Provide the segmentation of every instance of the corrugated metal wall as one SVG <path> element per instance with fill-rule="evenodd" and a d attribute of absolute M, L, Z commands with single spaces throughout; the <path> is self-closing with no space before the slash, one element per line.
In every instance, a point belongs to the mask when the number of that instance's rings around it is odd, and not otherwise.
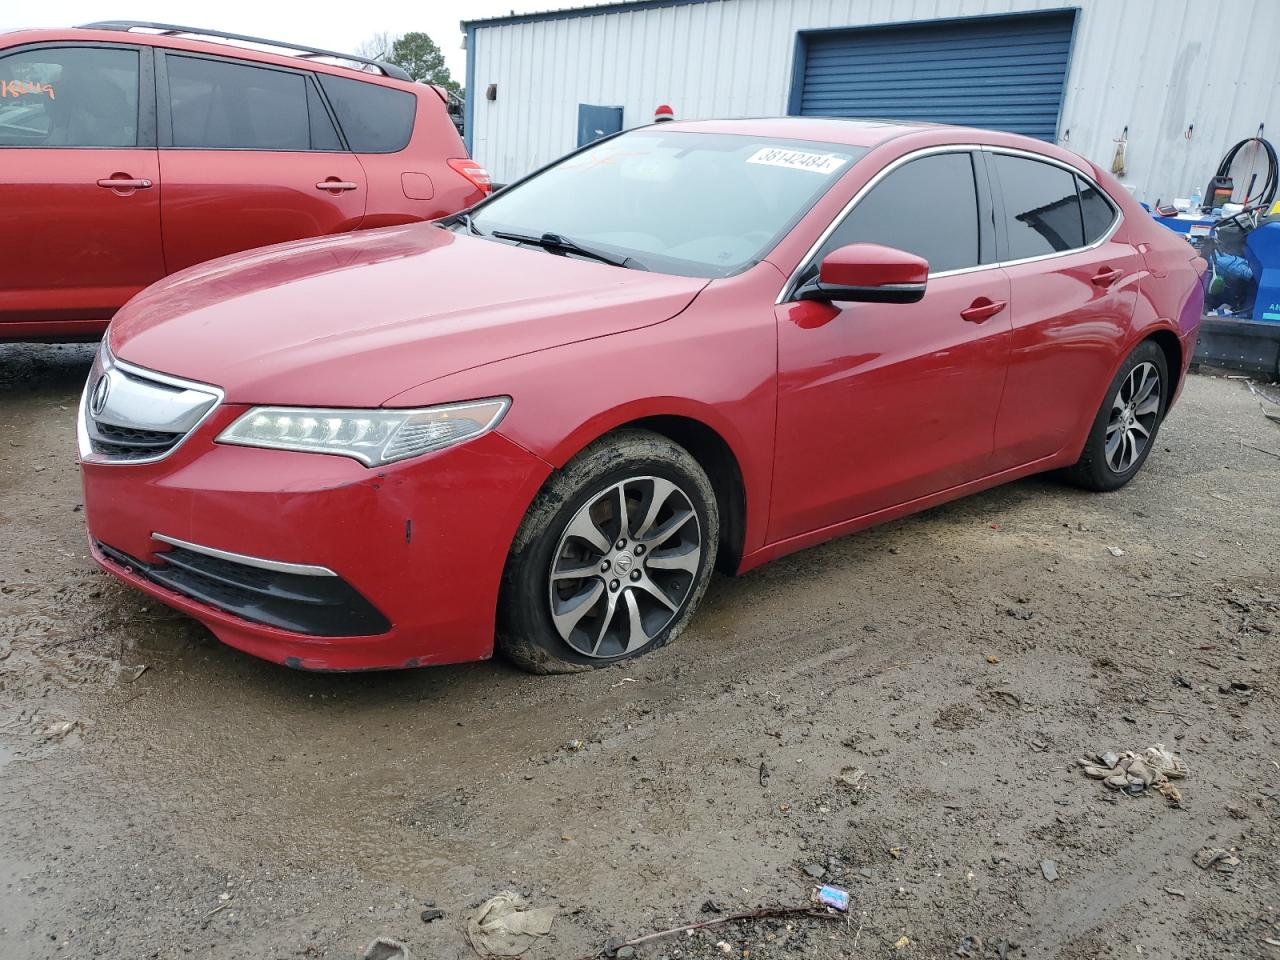
<path fill-rule="evenodd" d="M 1265 124 L 1272 140 L 1280 142 L 1280 1 L 1263 0 L 713 0 L 707 2 L 508 24 L 476 25 L 471 43 L 472 152 L 499 181 L 509 181 L 575 147 L 578 103 L 623 104 L 625 127 L 649 123 L 656 104 L 671 103 L 679 118 L 775 115 L 787 113 L 797 30 L 1077 7 L 1080 11 L 1057 142 L 1109 166 L 1117 140 L 1128 127 L 1128 177 L 1140 199 L 1169 198 L 1206 183 L 1227 147 Z M 484 90 L 497 83 L 497 101 L 486 101 Z"/>

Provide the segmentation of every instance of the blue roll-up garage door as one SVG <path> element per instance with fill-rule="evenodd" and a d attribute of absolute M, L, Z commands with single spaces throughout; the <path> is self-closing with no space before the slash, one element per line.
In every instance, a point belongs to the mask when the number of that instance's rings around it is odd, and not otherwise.
<path fill-rule="evenodd" d="M 1070 55 L 1074 10 L 1045 14 L 986 17 L 856 29 L 801 32 L 798 49 L 797 82 L 790 103 L 792 114 L 918 120 L 998 129 L 1050 140 L 1055 139 Z"/>

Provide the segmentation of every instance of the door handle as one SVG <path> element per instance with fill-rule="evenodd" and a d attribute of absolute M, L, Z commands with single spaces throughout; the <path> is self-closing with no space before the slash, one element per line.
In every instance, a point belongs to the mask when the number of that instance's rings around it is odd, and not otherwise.
<path fill-rule="evenodd" d="M 100 187 L 117 190 L 126 190 L 147 189 L 153 187 L 153 182 L 149 179 L 134 179 L 121 177 L 119 178 L 106 178 L 97 180 L 97 185 Z"/>
<path fill-rule="evenodd" d="M 960 312 L 961 317 L 966 321 L 980 324 L 1004 310 L 1007 305 L 1007 301 L 994 301 L 985 297 L 979 297 L 967 308 Z"/>
<path fill-rule="evenodd" d="M 325 190 L 338 192 L 354 190 L 358 189 L 358 184 L 353 182 L 332 179 L 315 183 L 316 190 Z"/>
<path fill-rule="evenodd" d="M 1095 285 L 1101 287 L 1109 287 L 1124 276 L 1124 272 L 1116 268 L 1103 267 L 1091 278 L 1091 282 Z"/>

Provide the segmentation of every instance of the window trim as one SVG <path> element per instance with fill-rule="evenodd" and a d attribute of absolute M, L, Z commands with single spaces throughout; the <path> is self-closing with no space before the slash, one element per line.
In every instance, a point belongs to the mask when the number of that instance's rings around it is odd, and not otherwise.
<path fill-rule="evenodd" d="M 23 150 L 155 150 L 157 146 L 158 121 L 155 76 L 152 58 L 146 54 L 153 48 L 145 45 L 129 43 L 69 41 L 42 41 L 0 50 L 0 62 L 13 55 L 40 50 L 91 49 L 128 50 L 136 53 L 138 60 L 138 79 L 136 133 L 136 143 L 132 146 L 95 145 L 91 146 L 31 144 L 0 145 L 0 150 L 14 149 Z"/>
<path fill-rule="evenodd" d="M 811 265 L 815 255 L 859 202 L 881 181 L 900 166 L 925 156 L 957 152 L 975 153 L 975 179 L 978 157 L 983 156 L 982 164 L 987 182 L 978 179 L 979 213 L 981 217 L 984 186 L 988 191 L 988 206 L 993 214 L 1000 214 L 995 236 L 998 245 L 996 259 L 970 267 L 928 274 L 931 280 L 1071 255 L 1099 247 L 1113 237 L 1124 218 L 1121 209 L 1107 191 L 1085 172 L 1065 162 L 1029 150 L 975 143 L 928 146 L 903 155 L 880 169 L 841 209 L 806 252 L 779 291 L 775 305 L 793 301 L 802 275 Z M 1007 241 L 1003 227 L 1003 195 L 985 160 L 985 154 L 1001 153 L 1047 163 L 1061 168 L 1080 177 L 1099 191 L 1113 209 L 1114 217 L 1108 229 L 1099 239 L 1088 245 L 1017 260 L 1000 259 Z M 986 234 L 979 223 L 980 238 Z"/>
<path fill-rule="evenodd" d="M 321 85 L 316 81 L 313 71 L 269 64 L 257 61 L 193 51 L 154 47 L 155 59 L 155 83 L 157 106 L 157 145 L 160 150 L 188 151 L 299 154 L 351 154 L 343 129 Z M 270 148 L 251 146 L 228 147 L 224 146 L 180 146 L 173 143 L 172 103 L 169 86 L 168 59 L 170 57 L 197 59 L 299 76 L 317 92 L 338 136 L 340 147 L 334 151 L 310 148 L 303 150 Z M 307 118 L 309 144 L 312 133 L 308 103 Z"/>

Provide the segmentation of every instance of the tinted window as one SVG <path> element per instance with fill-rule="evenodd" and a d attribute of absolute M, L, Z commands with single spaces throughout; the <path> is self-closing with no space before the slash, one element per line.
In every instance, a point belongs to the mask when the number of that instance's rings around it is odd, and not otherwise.
<path fill-rule="evenodd" d="M 913 253 L 927 260 L 932 273 L 975 266 L 980 263 L 978 205 L 972 157 L 969 153 L 946 153 L 915 159 L 892 171 L 863 197 L 822 247 L 815 264 L 834 249 L 858 242 L 876 243 Z"/>
<path fill-rule="evenodd" d="M 307 81 L 304 75 L 217 60 L 168 55 L 166 59 L 171 106 L 173 145 L 179 147 L 305 151 L 311 149 Z"/>
<path fill-rule="evenodd" d="M 1084 225 L 1084 239 L 1086 245 L 1094 243 L 1106 234 L 1115 218 L 1115 212 L 1110 203 L 1096 187 L 1080 178 L 1076 178 L 1080 194 Z"/>
<path fill-rule="evenodd" d="M 321 151 L 334 151 L 342 149 L 338 134 L 317 89 L 310 81 L 307 85 L 308 109 L 311 132 L 311 149 Z"/>
<path fill-rule="evenodd" d="M 1005 259 L 1015 260 L 1048 254 L 1084 246 L 1084 236 L 1075 176 L 1063 168 L 1049 164 L 1004 154 L 993 154 L 1004 203 L 1009 250 Z"/>
<path fill-rule="evenodd" d="M 0 146 L 85 147 L 130 147 L 137 146 L 139 77 L 138 54 L 132 49 L 81 48 L 35 49 L 0 58 Z"/>
<path fill-rule="evenodd" d="M 356 153 L 393 153 L 406 147 L 412 134 L 417 98 L 410 92 L 319 73 L 318 78 L 333 107 L 350 148 Z"/>
<path fill-rule="evenodd" d="M 621 258 L 630 258 L 649 270 L 693 277 L 725 277 L 757 263 L 866 150 L 857 146 L 723 134 L 693 133 L 655 125 L 599 142 L 564 159 L 526 181 L 497 193 L 474 214 L 473 225 L 485 233 L 500 231 L 539 236 L 550 231 Z"/>

